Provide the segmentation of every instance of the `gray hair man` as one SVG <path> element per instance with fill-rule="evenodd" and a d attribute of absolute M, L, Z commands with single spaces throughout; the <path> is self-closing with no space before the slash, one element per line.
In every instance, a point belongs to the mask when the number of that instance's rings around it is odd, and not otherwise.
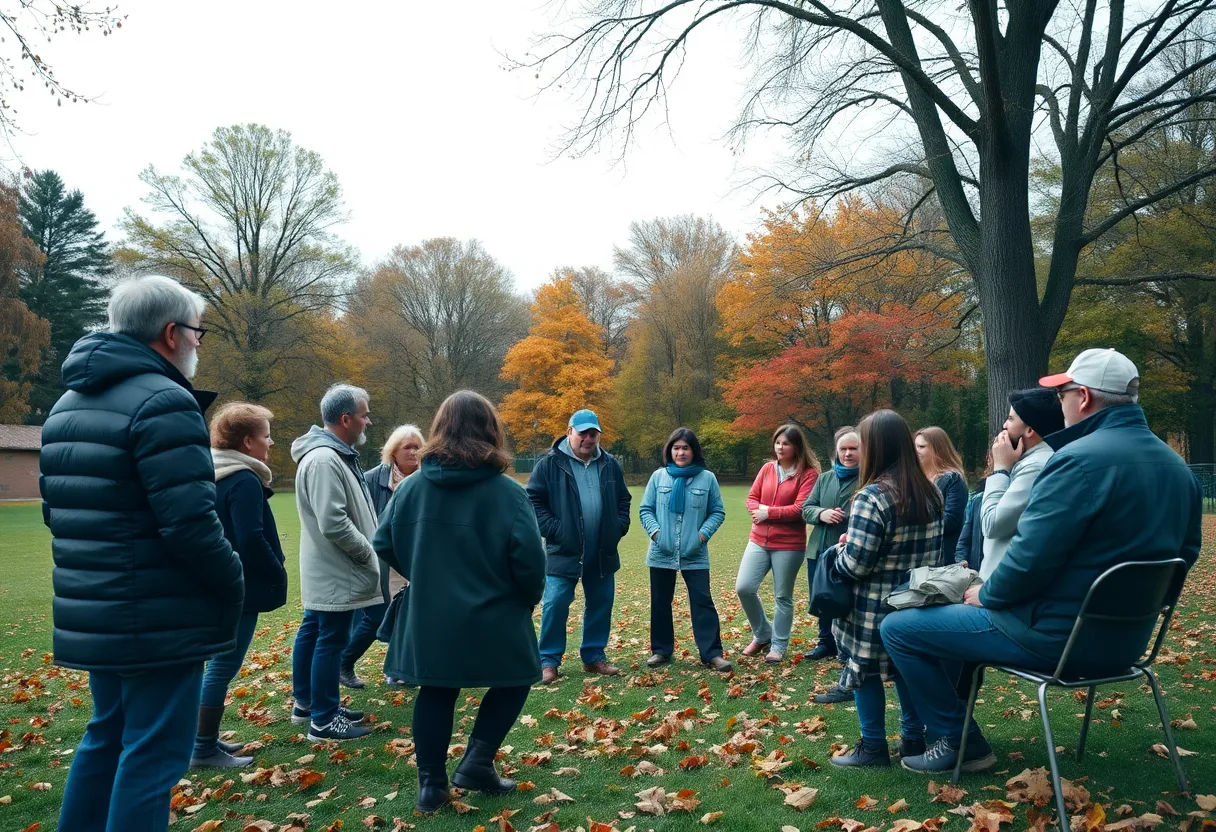
<path fill-rule="evenodd" d="M 172 787 L 188 770 L 198 718 L 204 661 L 233 649 L 244 597 L 243 571 L 215 512 L 216 490 L 205 411 L 216 395 L 191 386 L 203 335 L 204 300 L 167 277 L 149 276 L 118 283 L 109 299 L 109 331 L 88 334 L 75 343 L 61 369 L 67 391 L 52 408 L 42 432 L 41 479 L 44 518 L 52 532 L 54 655 L 57 665 L 88 671 L 94 713 L 73 759 L 58 820 L 61 829 L 167 828 Z"/>
<path fill-rule="evenodd" d="M 304 614 L 293 650 L 293 722 L 309 724 L 308 738 L 314 741 L 354 739 L 368 734 L 361 713 L 340 707 L 339 691 L 342 653 L 347 644 L 355 611 L 381 603 L 379 566 L 371 541 L 377 526 L 377 516 L 360 463 L 358 447 L 366 442 L 366 428 L 371 425 L 368 392 L 348 384 L 335 384 L 326 391 L 320 405 L 323 427 L 315 426 L 292 443 L 291 456 L 298 466 L 295 483 L 297 507 L 301 525 L 300 554 L 300 584 Z"/>

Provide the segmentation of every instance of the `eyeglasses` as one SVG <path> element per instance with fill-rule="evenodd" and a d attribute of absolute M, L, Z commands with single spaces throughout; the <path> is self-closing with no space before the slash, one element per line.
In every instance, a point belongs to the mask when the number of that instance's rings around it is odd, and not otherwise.
<path fill-rule="evenodd" d="M 177 326 L 191 330 L 195 332 L 197 339 L 200 343 L 209 330 L 205 328 L 197 327 L 181 322 L 175 322 Z"/>
<path fill-rule="evenodd" d="M 1057 397 L 1060 402 L 1063 402 L 1066 393 L 1080 389 L 1081 389 L 1081 385 L 1071 384 L 1057 388 L 1056 393 Z"/>

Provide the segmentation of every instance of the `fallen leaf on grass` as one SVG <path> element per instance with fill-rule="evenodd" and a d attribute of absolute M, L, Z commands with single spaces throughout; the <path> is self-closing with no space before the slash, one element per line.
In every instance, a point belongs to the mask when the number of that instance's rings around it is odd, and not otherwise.
<path fill-rule="evenodd" d="M 222 827 L 223 821 L 221 820 L 209 820 L 194 828 L 193 832 L 214 832 Z"/>
<path fill-rule="evenodd" d="M 1028 768 L 1006 781 L 1007 800 L 1017 802 L 1028 802 L 1040 807 L 1048 805 L 1053 799 L 1053 790 L 1046 769 L 1040 768 L 1032 769 Z"/>
<path fill-rule="evenodd" d="M 1216 795 L 1197 795 L 1195 799 L 1199 808 L 1208 811 L 1216 810 Z"/>
<path fill-rule="evenodd" d="M 724 816 L 724 812 L 720 811 L 707 813 L 700 818 L 700 823 L 704 825 L 708 825 L 713 823 L 720 819 Z"/>
<path fill-rule="evenodd" d="M 50 791 L 53 787 L 51 783 L 47 782 L 37 782 L 29 785 L 27 788 L 34 791 Z"/>
<path fill-rule="evenodd" d="M 944 784 L 940 785 L 931 780 L 928 787 L 929 794 L 933 796 L 932 802 L 944 803 L 952 805 L 958 805 L 968 792 L 960 787 L 951 784 Z"/>
<path fill-rule="evenodd" d="M 479 811 L 479 808 L 463 802 L 455 800 L 451 800 L 450 804 L 457 813 L 461 815 L 475 811 Z"/>
<path fill-rule="evenodd" d="M 278 829 L 278 825 L 271 821 L 267 820 L 256 820 L 248 822 L 243 828 L 241 832 L 273 832 Z"/>
<path fill-rule="evenodd" d="M 707 756 L 702 755 L 691 755 L 684 758 L 679 764 L 680 770 L 690 771 L 705 766 L 708 762 Z"/>
<path fill-rule="evenodd" d="M 862 795 L 855 804 L 856 808 L 864 810 L 875 810 L 879 802 L 877 800 L 867 795 Z"/>
<path fill-rule="evenodd" d="M 1151 746 L 1151 750 L 1155 752 L 1159 756 L 1165 759 L 1169 759 L 1169 751 L 1166 745 L 1158 743 Z M 1176 746 L 1179 756 L 1182 757 L 1196 756 L 1198 752 L 1191 751 L 1183 748 L 1180 746 Z"/>
<path fill-rule="evenodd" d="M 1189 717 L 1185 719 L 1176 719 L 1171 721 L 1171 724 L 1174 728 L 1184 730 L 1198 730 L 1199 727 L 1193 718 Z"/>
<path fill-rule="evenodd" d="M 923 824 L 913 819 L 904 818 L 894 821 L 889 832 L 917 832 L 923 828 Z"/>
<path fill-rule="evenodd" d="M 554 773 L 555 776 L 564 776 L 579 777 L 581 773 L 579 769 L 575 767 L 564 767 L 557 769 Z"/>
<path fill-rule="evenodd" d="M 551 788 L 548 793 L 540 795 L 534 799 L 533 803 L 540 804 L 570 802 L 574 802 L 573 798 L 563 793 L 555 788 Z"/>
<path fill-rule="evenodd" d="M 908 804 L 906 800 L 901 798 L 894 803 L 888 806 L 888 812 L 895 814 L 902 812 L 908 808 Z"/>
<path fill-rule="evenodd" d="M 1181 815 L 1169 802 L 1164 800 L 1158 800 L 1155 807 L 1160 814 L 1176 817 Z"/>
<path fill-rule="evenodd" d="M 386 824 L 386 820 L 382 817 L 375 815 L 367 815 L 362 821 L 362 823 L 366 828 L 371 829 L 382 827 Z"/>
<path fill-rule="evenodd" d="M 788 792 L 785 797 L 784 804 L 790 806 L 799 811 L 805 810 L 814 804 L 817 798 L 818 792 L 818 788 L 803 787 L 799 787 Z"/>

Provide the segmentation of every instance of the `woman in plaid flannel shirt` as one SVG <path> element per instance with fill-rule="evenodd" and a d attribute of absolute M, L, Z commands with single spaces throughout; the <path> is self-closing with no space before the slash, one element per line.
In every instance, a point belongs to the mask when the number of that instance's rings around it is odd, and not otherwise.
<path fill-rule="evenodd" d="M 854 749 L 831 760 L 837 766 L 887 766 L 891 760 L 886 741 L 884 680 L 894 680 L 902 708 L 900 756 L 923 753 L 925 728 L 880 639 L 879 626 L 891 609 L 884 600 L 896 586 L 906 581 L 911 568 L 942 565 L 943 497 L 920 469 L 911 431 L 903 418 L 892 410 L 879 410 L 863 419 L 858 428 L 861 447 L 860 484 L 852 503 L 848 530 L 840 545 L 836 568 L 854 583 L 854 608 L 848 616 L 835 622 L 833 629 L 842 654 L 848 657 L 841 679 L 842 688 L 853 691 L 862 736 Z"/>

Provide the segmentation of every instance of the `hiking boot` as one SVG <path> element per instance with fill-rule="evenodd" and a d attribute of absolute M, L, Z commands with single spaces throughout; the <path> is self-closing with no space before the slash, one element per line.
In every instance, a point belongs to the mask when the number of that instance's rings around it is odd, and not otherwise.
<path fill-rule="evenodd" d="M 732 663 L 721 656 L 717 656 L 703 662 L 703 666 L 714 670 L 720 673 L 729 673 L 733 671 L 733 667 Z"/>
<path fill-rule="evenodd" d="M 328 725 L 320 726 L 310 722 L 310 728 L 307 736 L 310 741 L 317 742 L 329 740 L 346 741 L 361 738 L 371 733 L 370 729 L 357 725 L 339 713 Z"/>
<path fill-rule="evenodd" d="M 584 663 L 583 668 L 585 672 L 605 676 L 615 676 L 620 675 L 620 670 L 605 659 L 603 659 L 590 663 Z"/>
<path fill-rule="evenodd" d="M 542 674 L 541 685 L 550 685 L 556 683 L 560 675 L 559 670 L 557 666 L 549 666 L 547 665 L 542 667 Z"/>
<path fill-rule="evenodd" d="M 898 747 L 898 755 L 901 759 L 909 757 L 923 755 L 926 750 L 926 743 L 924 737 L 908 738 L 901 736 Z"/>
<path fill-rule="evenodd" d="M 463 789 L 491 794 L 504 794 L 514 791 L 517 785 L 515 781 L 500 777 L 495 765 L 495 757 L 498 751 L 498 747 L 482 740 L 471 739 L 463 757 L 455 771 L 452 780 L 453 785 Z"/>
<path fill-rule="evenodd" d="M 291 722 L 295 724 L 307 724 L 311 723 L 311 714 L 310 709 L 305 708 L 295 705 L 291 717 Z M 339 714 L 354 725 L 359 725 L 363 723 L 365 719 L 365 714 L 360 711 L 339 707 L 338 712 Z"/>
<path fill-rule="evenodd" d="M 437 765 L 418 765 L 418 796 L 416 806 L 419 813 L 430 814 L 438 811 L 450 802 L 450 793 L 447 772 L 444 764 Z"/>
<path fill-rule="evenodd" d="M 839 767 L 888 767 L 891 762 L 889 751 L 885 741 L 877 744 L 867 743 L 863 738 L 858 740 L 857 745 L 846 753 L 832 757 L 829 763 Z"/>
<path fill-rule="evenodd" d="M 339 681 L 341 685 L 353 689 L 362 689 L 366 686 L 365 682 L 358 677 L 353 667 L 344 667 L 340 669 Z"/>
<path fill-rule="evenodd" d="M 903 757 L 900 765 L 907 770 L 925 773 L 953 771 L 958 759 L 958 749 L 954 748 L 944 736 L 931 745 L 922 755 Z M 987 741 L 980 735 L 968 738 L 967 750 L 961 771 L 972 772 L 986 771 L 997 763 L 997 759 Z"/>
<path fill-rule="evenodd" d="M 657 668 L 671 661 L 671 657 L 657 652 L 649 657 L 646 661 L 646 665 L 650 668 Z"/>
<path fill-rule="evenodd" d="M 816 695 L 812 701 L 823 704 L 833 704 L 853 701 L 854 697 L 852 692 L 845 690 L 837 683 L 823 693 Z"/>
<path fill-rule="evenodd" d="M 838 656 L 837 648 L 833 645 L 829 645 L 819 641 L 815 648 L 803 655 L 804 660 L 815 661 Z"/>

